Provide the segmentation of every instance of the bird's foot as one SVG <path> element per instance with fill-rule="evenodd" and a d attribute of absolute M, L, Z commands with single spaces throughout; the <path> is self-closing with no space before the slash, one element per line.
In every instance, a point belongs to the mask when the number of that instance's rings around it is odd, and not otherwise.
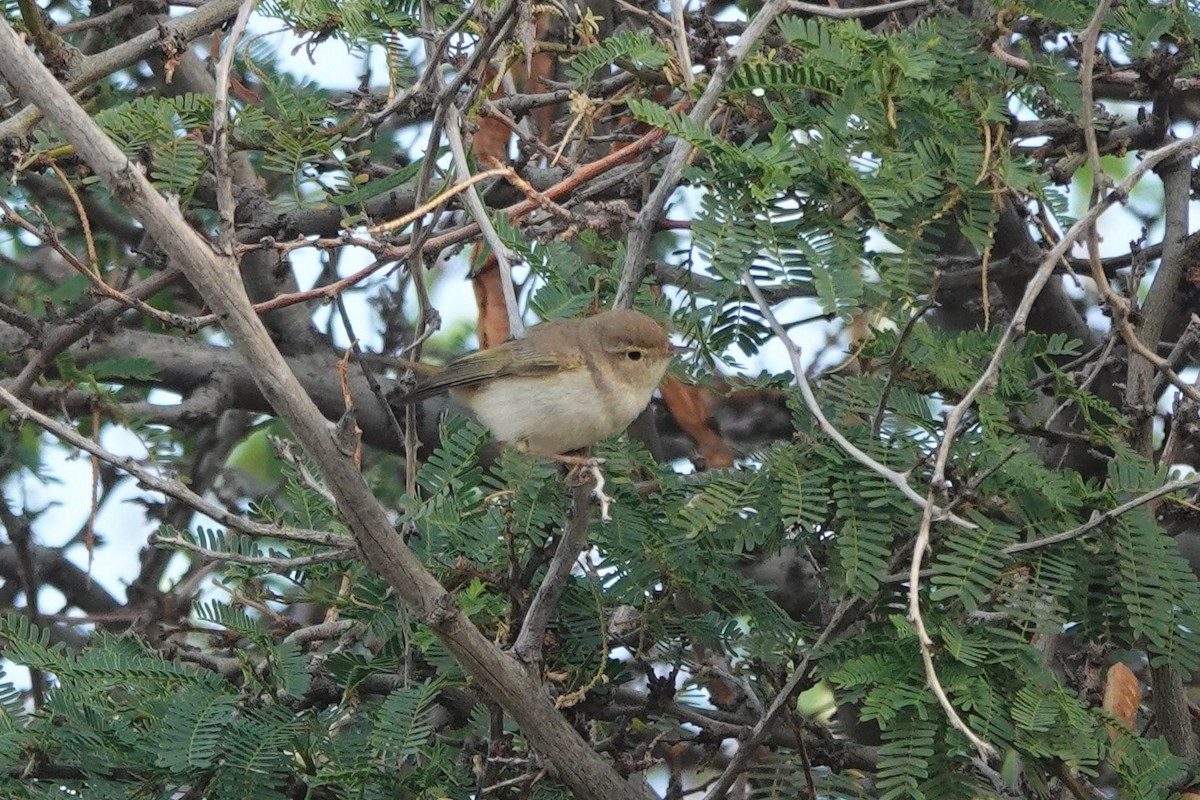
<path fill-rule="evenodd" d="M 605 459 L 586 455 L 582 455 L 587 451 L 578 451 L 570 453 L 559 454 L 548 456 L 551 460 L 574 467 L 589 467 L 601 465 L 605 463 Z"/>

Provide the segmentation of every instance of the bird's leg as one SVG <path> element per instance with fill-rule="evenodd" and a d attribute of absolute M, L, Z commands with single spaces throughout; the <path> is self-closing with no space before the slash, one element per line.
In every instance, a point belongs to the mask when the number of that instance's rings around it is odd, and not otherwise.
<path fill-rule="evenodd" d="M 555 462 L 575 468 L 592 466 L 604 463 L 604 459 L 588 455 L 588 449 L 584 448 L 560 454 L 544 454 L 533 450 L 525 438 L 509 444 L 522 454 L 547 458 Z M 568 472 L 568 478 L 579 470 L 573 469 Z"/>
<path fill-rule="evenodd" d="M 586 455 L 586 449 L 563 454 L 559 454 L 548 456 L 552 460 L 576 468 L 596 466 L 605 463 L 605 459 Z"/>
<path fill-rule="evenodd" d="M 591 469 L 604 463 L 604 459 L 591 456 L 586 448 L 565 453 L 549 455 L 548 458 L 558 463 L 568 467 L 563 480 L 570 486 L 580 486 L 586 478 L 586 473 Z"/>

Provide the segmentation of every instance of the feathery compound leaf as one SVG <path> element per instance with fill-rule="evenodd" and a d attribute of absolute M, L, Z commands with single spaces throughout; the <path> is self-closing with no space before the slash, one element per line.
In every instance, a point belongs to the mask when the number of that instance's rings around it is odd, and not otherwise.
<path fill-rule="evenodd" d="M 878 589 L 880 580 L 887 572 L 887 560 L 890 554 L 895 522 L 895 489 L 877 476 L 858 473 L 850 473 L 835 478 L 833 484 L 833 498 L 836 508 L 833 568 L 847 589 L 861 597 L 871 597 Z"/>
<path fill-rule="evenodd" d="M 227 604 L 215 600 L 206 602 L 197 602 L 194 607 L 194 612 L 198 619 L 216 624 L 235 632 L 249 641 L 264 645 L 269 641 L 257 620 L 249 616 L 244 606 Z"/>
<path fill-rule="evenodd" d="M 436 706 L 436 698 L 442 687 L 440 681 L 429 680 L 392 691 L 380 706 L 374 717 L 374 723 L 368 740 L 371 747 L 385 756 L 391 762 L 402 761 L 416 756 L 433 735 L 432 716 Z"/>
<path fill-rule="evenodd" d="M 939 538 L 933 565 L 931 600 L 938 602 L 951 598 L 958 599 L 968 613 L 973 612 L 989 598 L 1007 560 L 1001 553 L 1004 547 L 1016 541 L 1019 529 L 976 514 L 969 514 L 971 520 L 980 527 L 971 531 L 956 529 Z"/>
<path fill-rule="evenodd" d="M 1116 771 L 1119 779 L 1122 798 L 1133 800 L 1158 800 L 1162 795 L 1162 787 L 1176 785 L 1188 772 L 1187 762 L 1171 753 L 1166 739 L 1122 734 L 1113 742 L 1110 762 Z"/>
<path fill-rule="evenodd" d="M 831 471 L 827 464 L 811 457 L 804 460 L 806 454 L 791 446 L 780 446 L 772 449 L 767 456 L 767 467 L 775 485 L 780 488 L 779 503 L 783 524 L 790 526 L 796 526 L 811 532 L 818 530 L 829 515 L 830 495 L 829 484 Z"/>
<path fill-rule="evenodd" d="M 432 453 L 418 472 L 417 481 L 430 497 L 436 497 L 458 487 L 476 485 L 482 472 L 479 467 L 478 452 L 487 439 L 486 429 L 474 422 L 461 417 L 454 417 L 445 419 L 440 429 L 440 447 Z"/>
<path fill-rule="evenodd" d="M 699 147 L 706 145 L 717 146 L 718 139 L 704 126 L 693 121 L 689 117 L 674 113 L 658 104 L 649 101 L 632 98 L 628 101 L 630 113 L 641 122 L 662 129 Z"/>
<path fill-rule="evenodd" d="M 266 648 L 269 668 L 267 676 L 277 690 L 285 695 L 296 698 L 302 697 L 310 685 L 309 660 L 299 645 L 293 642 L 283 642 Z"/>
<path fill-rule="evenodd" d="M 10 681 L 4 670 L 0 667 L 0 735 L 20 730 L 27 720 L 27 716 L 20 690 Z M 4 752 L 0 746 L 0 753 Z"/>
<path fill-rule="evenodd" d="M 198 526 L 194 531 L 178 530 L 168 525 L 163 525 L 161 533 L 168 538 L 180 538 L 190 543 L 209 551 L 247 556 L 260 555 L 260 550 L 256 538 L 240 534 L 235 531 L 226 531 Z M 170 549 L 175 545 L 160 542 L 158 546 Z"/>
<path fill-rule="evenodd" d="M 174 696 L 161 714 L 163 725 L 156 731 L 164 745 L 157 753 L 157 764 L 172 771 L 184 772 L 213 765 L 222 746 L 222 738 L 226 728 L 233 720 L 238 704 L 238 696 L 218 691 L 206 686 L 189 686 Z"/>
<path fill-rule="evenodd" d="M 351 46 L 360 47 L 365 43 L 381 44 L 386 42 L 389 35 L 397 31 L 409 34 L 415 32 L 420 24 L 420 6 L 413 0 L 307 0 L 303 3 L 291 3 L 278 0 L 269 0 L 260 5 L 261 13 L 281 20 L 297 30 L 320 31 L 337 37 Z"/>
<path fill-rule="evenodd" d="M 665 50 L 646 33 L 626 30 L 619 30 L 597 47 L 590 48 L 574 58 L 567 69 L 568 76 L 585 90 L 595 73 L 602 68 L 612 64 L 620 64 L 636 71 L 658 69 L 666 63 L 667 56 Z"/>
<path fill-rule="evenodd" d="M 884 733 L 885 742 L 879 747 L 880 763 L 877 771 L 878 787 L 882 791 L 881 800 L 923 800 L 926 796 L 921 787 L 929 776 L 930 770 L 929 764 L 935 753 L 935 731 L 930 723 L 920 724 L 913 720 L 903 727 Z"/>
<path fill-rule="evenodd" d="M 216 784 L 221 787 L 220 792 L 214 791 L 215 796 L 255 800 L 282 797 L 281 792 L 293 758 L 293 752 L 300 727 L 298 721 L 285 709 L 275 706 L 261 709 L 250 709 L 226 728 L 223 742 L 224 760 L 217 774 Z"/>
<path fill-rule="evenodd" d="M 816 18 L 785 15 L 778 20 L 780 32 L 789 43 L 798 47 L 804 52 L 808 60 L 822 61 L 841 68 L 853 68 L 858 66 L 860 46 L 863 41 L 862 30 L 857 24 L 843 25 L 829 25 Z"/>
<path fill-rule="evenodd" d="M 57 673 L 71 661 L 70 651 L 61 643 L 52 643 L 49 631 L 34 625 L 27 616 L 11 613 L 4 616 L 0 623 L 0 637 L 7 640 L 3 655 L 14 662 L 28 667 Z"/>
<path fill-rule="evenodd" d="M 1180 554 L 1175 542 L 1161 531 L 1144 507 L 1125 514 L 1114 522 L 1111 540 L 1122 576 L 1119 593 L 1127 613 L 1127 621 L 1132 639 L 1145 637 L 1152 664 L 1171 666 L 1188 674 L 1200 667 L 1200 588 L 1190 567 Z"/>
<path fill-rule="evenodd" d="M 1049 730 L 1058 719 L 1059 707 L 1056 699 L 1042 688 L 1034 686 L 1025 686 L 1020 688 L 1013 699 L 1011 710 L 1012 718 L 1019 728 L 1032 732 L 1043 732 Z"/>
<path fill-rule="evenodd" d="M 27 717 L 20 691 L 9 679 L 4 669 L 0 669 L 0 731 L 16 729 L 24 723 Z"/>
<path fill-rule="evenodd" d="M 145 97 L 101 111 L 96 118 L 127 155 L 134 157 L 149 155 L 151 177 L 157 188 L 189 201 L 202 175 L 209 165 L 208 156 L 195 134 L 207 132 L 212 123 L 212 98 L 206 95 L 186 94 L 175 98 Z"/>
<path fill-rule="evenodd" d="M 715 531 L 726 522 L 753 512 L 753 507 L 760 497 L 757 481 L 750 477 L 715 477 L 698 492 L 691 495 L 679 510 L 678 519 L 685 536 L 694 537 Z"/>
<path fill-rule="evenodd" d="M 107 632 L 97 633 L 91 647 L 84 650 L 75 658 L 60 668 L 59 674 L 64 679 L 87 684 L 94 691 L 110 687 L 134 685 L 145 682 L 160 692 L 171 692 L 179 685 L 200 684 L 218 686 L 225 683 L 224 679 L 212 672 L 201 671 L 164 658 L 157 652 L 151 650 L 133 636 L 119 637 Z"/>
<path fill-rule="evenodd" d="M 806 91 L 831 95 L 838 94 L 840 89 L 834 76 L 808 64 L 800 63 L 778 63 L 769 61 L 749 60 L 740 67 L 730 79 L 729 86 L 731 92 L 759 95 L 767 91 Z"/>
<path fill-rule="evenodd" d="M 1029 637 L 1039 634 L 1058 634 L 1067 621 L 1068 597 L 1079 583 L 1083 573 L 1077 560 L 1077 551 L 1063 552 L 1046 548 L 1036 552 L 1021 572 L 1015 571 L 1004 576 L 997 599 L 1010 614 L 1017 629 Z"/>

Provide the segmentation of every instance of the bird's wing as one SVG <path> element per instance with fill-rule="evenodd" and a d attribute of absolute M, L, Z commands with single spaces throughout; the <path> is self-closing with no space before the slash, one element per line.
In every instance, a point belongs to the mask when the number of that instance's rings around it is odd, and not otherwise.
<path fill-rule="evenodd" d="M 443 391 L 477 384 L 490 378 L 501 377 L 546 375 L 578 364 L 564 364 L 561 355 L 531 353 L 523 340 L 505 342 L 492 349 L 472 352 L 453 360 L 437 373 L 421 379 L 412 391 L 400 399 L 400 403 L 412 403 Z M 506 357 L 509 362 L 498 370 L 495 365 L 497 356 Z M 510 350 L 509 355 L 497 351 Z"/>
<path fill-rule="evenodd" d="M 439 371 L 429 376 L 422 377 L 412 391 L 405 395 L 400 402 L 405 403 L 417 402 L 428 397 L 453 388 L 477 383 L 495 372 L 491 361 L 481 357 L 485 351 L 477 351 L 460 357 L 452 361 Z"/>

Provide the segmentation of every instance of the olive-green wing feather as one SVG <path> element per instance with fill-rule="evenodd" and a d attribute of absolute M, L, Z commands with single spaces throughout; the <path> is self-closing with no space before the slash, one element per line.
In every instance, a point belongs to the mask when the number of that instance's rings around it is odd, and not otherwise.
<path fill-rule="evenodd" d="M 466 354 L 452 361 L 436 374 L 421 379 L 413 390 L 401 399 L 402 404 L 416 402 L 434 394 L 456 388 L 474 385 L 489 379 L 502 377 L 543 375 L 555 373 L 564 369 L 582 365 L 582 359 L 569 359 L 566 364 L 561 354 L 539 354 L 531 353 L 524 340 L 506 342 L 493 348 Z"/>

